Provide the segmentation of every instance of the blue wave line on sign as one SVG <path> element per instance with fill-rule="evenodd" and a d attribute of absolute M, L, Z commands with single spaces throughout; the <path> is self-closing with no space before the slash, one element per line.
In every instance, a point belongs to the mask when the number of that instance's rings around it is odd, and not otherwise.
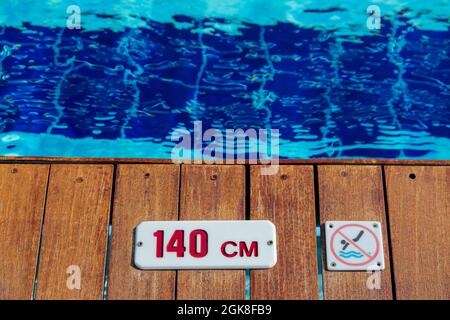
<path fill-rule="evenodd" d="M 362 258 L 363 256 L 364 255 L 357 251 L 349 251 L 347 252 L 343 251 L 339 251 L 339 256 L 345 259 L 348 259 L 353 257 L 356 258 Z"/>

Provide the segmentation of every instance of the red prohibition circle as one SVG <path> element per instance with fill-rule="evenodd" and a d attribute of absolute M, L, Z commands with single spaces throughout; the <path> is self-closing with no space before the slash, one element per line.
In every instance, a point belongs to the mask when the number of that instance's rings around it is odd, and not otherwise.
<path fill-rule="evenodd" d="M 346 265 L 353 266 L 362 266 L 366 265 L 372 261 L 376 258 L 379 252 L 380 247 L 379 242 L 374 232 L 368 228 L 362 225 L 356 224 L 348 224 L 340 227 L 332 234 L 330 241 L 331 251 L 335 258 L 340 262 Z M 350 263 L 345 261 L 339 257 L 336 253 L 334 249 L 334 239 L 337 233 L 343 229 L 349 227 L 359 227 L 364 229 L 367 231 L 374 237 L 376 245 L 376 249 L 374 254 L 372 255 L 368 261 L 359 263 Z"/>

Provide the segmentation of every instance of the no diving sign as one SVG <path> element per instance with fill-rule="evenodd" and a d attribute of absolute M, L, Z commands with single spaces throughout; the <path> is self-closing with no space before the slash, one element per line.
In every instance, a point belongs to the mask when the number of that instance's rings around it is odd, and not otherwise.
<path fill-rule="evenodd" d="M 346 271 L 369 270 L 381 270 L 385 269 L 381 226 L 380 222 L 374 221 L 329 221 L 325 223 L 327 266 L 328 270 Z"/>

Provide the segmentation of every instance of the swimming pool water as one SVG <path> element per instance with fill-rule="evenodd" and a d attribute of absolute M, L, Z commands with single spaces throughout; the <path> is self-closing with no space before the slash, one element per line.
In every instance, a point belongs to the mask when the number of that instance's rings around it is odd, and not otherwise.
<path fill-rule="evenodd" d="M 204 128 L 280 129 L 280 156 L 286 158 L 349 157 L 439 159 L 450 159 L 450 2 L 445 0 L 415 1 L 336 1 L 254 0 L 128 1 L 124 0 L 96 1 L 59 1 L 3 0 L 0 4 L 0 155 L 43 156 L 169 158 L 175 142 L 170 139 L 173 129 L 182 128 L 193 131 L 193 121 L 202 120 Z M 82 30 L 66 28 L 67 7 L 73 4 L 80 5 Z M 381 8 L 381 30 L 368 30 L 366 8 L 373 3 Z"/>

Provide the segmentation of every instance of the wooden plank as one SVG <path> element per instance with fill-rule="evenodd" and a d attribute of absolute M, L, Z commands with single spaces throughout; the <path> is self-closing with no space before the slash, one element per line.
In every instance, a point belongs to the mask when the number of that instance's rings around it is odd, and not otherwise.
<path fill-rule="evenodd" d="M 330 220 L 375 220 L 381 222 L 383 229 L 385 260 L 386 269 L 376 275 L 381 276 L 379 289 L 369 289 L 367 283 L 370 279 L 371 274 L 367 272 L 340 272 L 334 271 L 330 272 L 326 270 L 325 255 L 325 244 L 323 240 L 323 271 L 324 299 L 392 299 L 392 293 L 387 232 L 386 217 L 381 167 L 377 166 L 318 166 L 320 214 L 321 225 Z"/>
<path fill-rule="evenodd" d="M 49 165 L 14 165 L 0 165 L 0 291 L 0 300 L 21 299 L 31 299 L 33 294 L 34 280 L 39 247 L 39 243 L 48 177 Z"/>
<path fill-rule="evenodd" d="M 103 295 L 103 288 L 106 252 L 108 224 L 112 185 L 113 165 L 52 165 L 49 184 L 41 250 L 41 261 L 39 267 L 37 293 L 37 299 L 101 299 Z M 77 274 L 71 275 L 67 273 L 70 266 L 79 266 L 81 273 L 81 289 L 69 289 L 68 280 L 76 280 Z"/>
<path fill-rule="evenodd" d="M 278 261 L 274 268 L 267 270 L 251 270 L 251 299 L 318 299 L 318 278 L 314 189 L 314 175 L 312 166 L 286 166 L 282 165 L 276 175 L 261 175 L 260 166 L 251 166 L 251 219 L 262 220 L 271 220 L 277 227 Z"/>
<path fill-rule="evenodd" d="M 448 240 L 448 233 L 450 229 L 450 167 L 389 167 L 385 168 L 386 175 L 388 204 L 392 246 L 393 264 L 397 299 L 450 299 L 450 244 Z"/>
<path fill-rule="evenodd" d="M 173 299 L 175 295 L 175 271 L 141 271 L 132 266 L 132 258 L 133 230 L 140 222 L 148 220 L 178 220 L 178 202 L 180 165 L 119 165 L 117 175 L 114 208 L 112 219 L 112 232 L 111 249 L 109 270 L 108 299 Z"/>
<path fill-rule="evenodd" d="M 180 200 L 180 220 L 232 220 L 245 219 L 245 167 L 241 165 L 228 166 L 202 165 L 182 165 L 182 172 Z M 187 270 L 178 272 L 177 293 L 177 299 L 245 299 L 245 270 Z"/>

